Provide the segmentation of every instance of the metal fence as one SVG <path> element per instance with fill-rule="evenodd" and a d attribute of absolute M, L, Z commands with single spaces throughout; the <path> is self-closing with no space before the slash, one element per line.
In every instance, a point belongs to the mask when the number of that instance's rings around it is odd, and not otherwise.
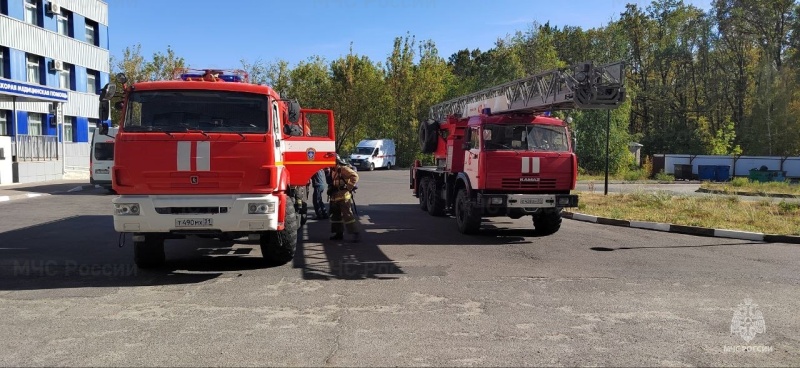
<path fill-rule="evenodd" d="M 12 152 L 15 152 L 17 161 L 46 161 L 59 159 L 59 155 L 58 136 L 28 135 L 17 135 L 12 143 Z"/>

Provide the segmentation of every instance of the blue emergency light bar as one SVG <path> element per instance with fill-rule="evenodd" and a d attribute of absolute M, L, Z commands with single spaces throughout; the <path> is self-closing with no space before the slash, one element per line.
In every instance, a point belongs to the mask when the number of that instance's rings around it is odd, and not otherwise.
<path fill-rule="evenodd" d="M 226 82 L 243 82 L 244 79 L 238 75 L 225 75 L 220 72 L 215 78 L 220 79 Z M 207 74 L 191 73 L 184 73 L 180 74 L 180 78 L 185 81 L 190 80 L 202 80 Z"/>

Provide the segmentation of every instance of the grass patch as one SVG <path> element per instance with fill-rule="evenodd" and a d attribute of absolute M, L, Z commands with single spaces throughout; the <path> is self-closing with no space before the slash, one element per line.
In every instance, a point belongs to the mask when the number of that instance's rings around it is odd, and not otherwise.
<path fill-rule="evenodd" d="M 800 235 L 800 204 L 783 201 L 779 203 L 768 201 L 743 201 L 736 197 L 706 197 L 680 196 L 665 192 L 649 193 L 641 192 L 624 194 L 610 193 L 606 196 L 602 194 L 583 192 L 578 192 L 580 198 L 578 211 L 589 215 L 626 220 L 668 223 L 690 226 L 747 231 L 787 235 Z"/>
<path fill-rule="evenodd" d="M 768 194 L 781 194 L 800 195 L 800 185 L 795 184 L 791 184 L 787 181 L 781 182 L 750 182 L 748 178 L 737 177 L 730 182 L 724 183 L 702 182 L 701 188 L 710 190 L 719 191 L 730 194 L 738 192 L 745 192 L 763 195 Z"/>

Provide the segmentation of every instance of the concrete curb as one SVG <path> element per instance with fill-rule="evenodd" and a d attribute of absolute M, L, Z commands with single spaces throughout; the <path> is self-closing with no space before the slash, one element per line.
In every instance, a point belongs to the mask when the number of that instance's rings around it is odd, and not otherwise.
<path fill-rule="evenodd" d="M 783 198 L 789 198 L 800 199 L 800 195 L 796 195 L 776 193 L 763 193 L 751 192 L 739 191 L 727 192 L 719 190 L 713 190 L 700 188 L 696 191 L 701 193 L 718 194 L 735 195 L 742 196 L 764 197 Z"/>
<path fill-rule="evenodd" d="M 699 236 L 727 238 L 754 241 L 760 241 L 770 243 L 783 243 L 800 244 L 800 236 L 771 234 L 723 229 L 718 229 L 662 223 L 622 220 L 618 219 L 606 218 L 583 214 L 564 211 L 562 213 L 563 217 L 579 221 L 608 225 L 643 229 L 666 232 L 677 233 Z"/>

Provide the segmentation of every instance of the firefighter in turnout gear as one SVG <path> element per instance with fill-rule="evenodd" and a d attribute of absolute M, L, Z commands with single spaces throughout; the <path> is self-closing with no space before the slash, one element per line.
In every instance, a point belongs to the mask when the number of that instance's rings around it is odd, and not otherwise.
<path fill-rule="evenodd" d="M 349 166 L 345 160 L 337 155 L 336 164 L 330 171 L 330 181 L 328 187 L 328 192 L 330 204 L 330 211 L 331 231 L 334 235 L 329 239 L 334 240 L 339 240 L 343 239 L 344 230 L 353 235 L 353 241 L 356 242 L 360 241 L 360 227 L 353 211 L 352 191 L 356 188 L 356 184 L 359 178 L 357 172 Z"/>

